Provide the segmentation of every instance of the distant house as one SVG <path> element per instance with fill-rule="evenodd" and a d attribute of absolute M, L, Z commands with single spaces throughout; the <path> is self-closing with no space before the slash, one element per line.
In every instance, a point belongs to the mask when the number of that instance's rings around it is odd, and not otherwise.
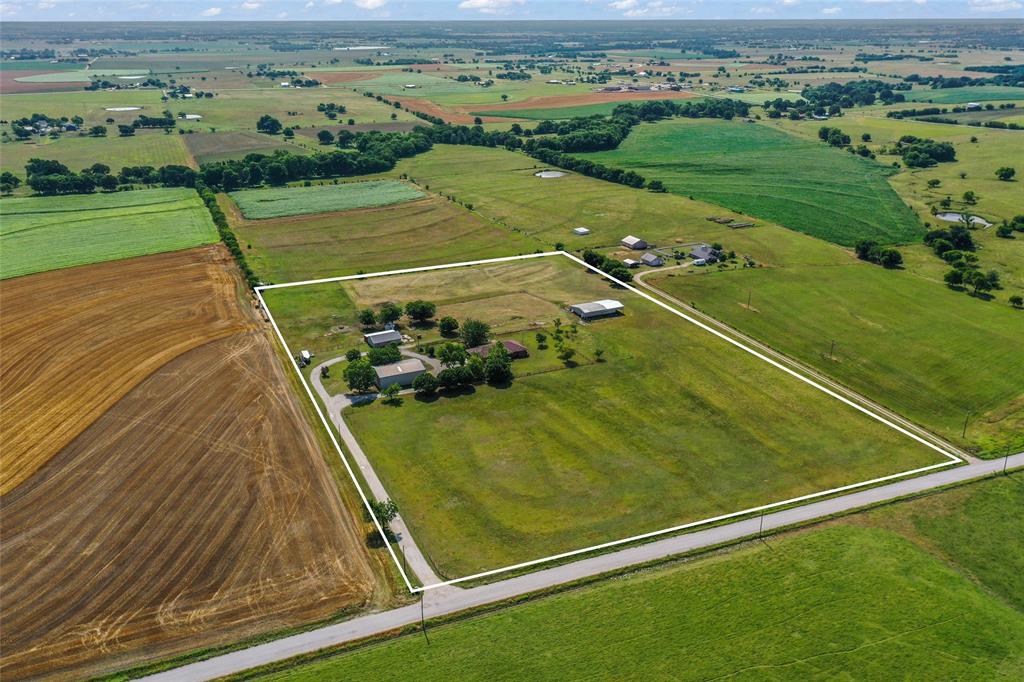
<path fill-rule="evenodd" d="M 585 227 L 578 227 L 573 229 L 573 233 L 576 235 L 581 236 L 589 235 L 591 231 Z"/>
<path fill-rule="evenodd" d="M 706 244 L 701 244 L 691 249 L 689 256 L 695 260 L 702 260 L 706 262 L 714 262 L 718 259 L 719 251 Z"/>
<path fill-rule="evenodd" d="M 624 265 L 629 268 L 635 268 L 640 266 L 641 262 L 637 260 L 631 259 L 624 259 L 623 262 Z"/>
<path fill-rule="evenodd" d="M 728 91 L 734 93 L 741 93 L 745 92 L 745 87 L 741 86 L 730 86 L 729 88 L 728 86 Z"/>
<path fill-rule="evenodd" d="M 511 340 L 503 340 L 501 342 L 508 352 L 511 359 L 520 359 L 528 357 L 529 353 L 527 348 L 518 342 Z M 482 358 L 486 358 L 494 344 L 487 344 L 467 349 L 467 352 L 480 356 Z"/>
<path fill-rule="evenodd" d="M 640 259 L 643 264 L 650 266 L 659 267 L 663 265 L 664 261 L 662 257 L 656 254 L 647 252 L 643 254 Z"/>
<path fill-rule="evenodd" d="M 570 306 L 570 311 L 584 320 L 588 320 L 603 317 L 620 314 L 624 307 L 622 303 L 616 300 L 606 299 L 590 302 L 577 304 Z"/>
<path fill-rule="evenodd" d="M 380 347 L 395 343 L 401 343 L 402 339 L 401 334 L 396 330 L 392 329 L 383 331 L 364 334 L 364 339 L 369 346 L 374 347 Z"/>
<path fill-rule="evenodd" d="M 376 381 L 379 388 L 383 389 L 393 384 L 397 384 L 401 386 L 410 386 L 416 377 L 427 371 L 421 360 L 414 358 L 409 358 L 399 362 L 375 367 Z"/>
<path fill-rule="evenodd" d="M 648 243 L 644 240 L 632 235 L 628 235 L 621 240 L 622 245 L 628 248 L 636 250 L 642 250 L 648 248 Z"/>
<path fill-rule="evenodd" d="M 280 87 L 284 87 L 285 88 L 290 87 L 290 82 L 286 81 L 282 81 L 284 82 L 280 82 Z"/>
<path fill-rule="evenodd" d="M 967 111 L 978 110 L 982 108 L 981 104 L 977 102 L 967 102 L 966 107 Z"/>

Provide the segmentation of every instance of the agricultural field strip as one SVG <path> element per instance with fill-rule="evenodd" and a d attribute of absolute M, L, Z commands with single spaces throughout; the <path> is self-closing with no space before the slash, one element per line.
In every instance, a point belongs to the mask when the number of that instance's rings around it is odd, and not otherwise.
<path fill-rule="evenodd" d="M 390 543 L 386 547 L 410 592 L 416 593 L 500 574 L 651 538 L 806 501 L 922 473 L 951 465 L 964 463 L 963 459 L 807 377 L 642 291 L 616 279 L 565 251 L 547 252 L 438 265 L 261 286 L 256 288 L 256 293 L 287 355 L 294 356 L 261 293 L 266 290 L 415 273 L 555 256 L 562 256 L 672 313 L 849 406 L 943 455 L 947 461 L 852 484 L 671 527 L 536 559 L 420 587 L 414 587 Z M 341 449 L 335 434 L 300 369 L 292 363 L 306 391 L 378 531 L 384 536 L 383 529 L 347 458 Z"/>

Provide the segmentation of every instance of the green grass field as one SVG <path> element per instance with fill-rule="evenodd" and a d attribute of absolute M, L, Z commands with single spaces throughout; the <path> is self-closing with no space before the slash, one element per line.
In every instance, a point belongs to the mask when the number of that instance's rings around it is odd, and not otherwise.
<path fill-rule="evenodd" d="M 543 247 L 542 243 L 494 225 L 452 203 L 435 198 L 371 209 L 359 209 L 343 215 L 297 217 L 256 222 L 235 221 L 234 230 L 247 252 L 250 264 L 265 282 L 283 282 L 352 274 L 528 253 Z"/>
<path fill-rule="evenodd" d="M 289 682 L 324 679 L 392 679 L 396 673 L 419 680 L 478 679 L 773 679 L 920 679 L 1009 680 L 1024 676 L 1024 620 L 1020 600 L 1024 567 L 1018 539 L 1024 531 L 1024 516 L 1005 513 L 1024 504 L 1024 488 L 1018 480 L 1002 479 L 887 508 L 829 528 L 777 538 L 730 553 L 640 573 L 428 630 L 429 642 L 419 632 L 347 653 L 290 668 L 266 677 Z"/>
<path fill-rule="evenodd" d="M 1017 100 L 1024 100 L 1024 88 L 1016 87 L 992 86 L 970 87 L 942 89 L 927 89 L 915 90 L 906 97 L 909 101 L 930 102 L 940 104 L 961 104 L 974 101 L 978 102 L 1004 100 L 1010 101 Z"/>
<path fill-rule="evenodd" d="M 481 386 L 471 393 L 425 401 L 406 397 L 398 407 L 378 403 L 350 410 L 345 416 L 416 537 L 442 575 L 452 578 L 944 461 L 936 453 L 626 290 L 618 290 L 565 259 L 552 257 L 541 260 L 268 291 L 267 301 L 290 345 L 297 347 L 332 337 L 335 355 L 360 342 L 357 323 L 343 312 L 381 303 L 421 298 L 438 302 L 438 316 L 477 317 L 508 333 L 518 329 L 527 334 L 559 317 L 569 324 L 563 305 L 613 296 L 626 303 L 626 315 L 582 326 L 586 333 L 570 344 L 578 349 L 577 366 L 518 378 L 508 389 Z M 328 311 L 318 327 L 308 325 L 311 309 Z M 605 362 L 595 362 L 597 348 L 603 349 Z M 554 357 L 553 348 L 536 352 Z"/>
<path fill-rule="evenodd" d="M 247 219 L 263 219 L 384 206 L 400 203 L 424 197 L 424 193 L 415 187 L 402 182 L 389 180 L 344 183 L 336 185 L 316 185 L 308 187 L 288 187 L 253 189 L 231 192 L 230 196 Z"/>
<path fill-rule="evenodd" d="M 181 135 L 167 135 L 159 131 L 142 131 L 131 137 L 118 137 L 114 126 L 109 126 L 108 137 L 96 138 L 72 134 L 63 136 L 57 140 L 35 138 L 32 143 L 20 142 L 10 142 L 0 145 L 1 170 L 8 170 L 25 179 L 25 164 L 32 158 L 52 159 L 67 165 L 72 171 L 79 171 L 96 163 L 102 163 L 111 167 L 115 173 L 123 167 L 145 165 L 157 167 L 170 164 L 189 165 L 191 160 Z"/>
<path fill-rule="evenodd" d="M 96 78 L 103 77 L 115 80 L 120 76 L 126 76 L 145 75 L 150 73 L 146 70 L 126 69 L 119 70 L 113 69 L 83 70 L 57 70 L 51 73 L 33 75 L 15 78 L 18 82 L 35 83 L 49 83 L 80 82 L 87 83 Z"/>
<path fill-rule="evenodd" d="M 105 124 L 106 118 L 113 118 L 116 123 L 131 123 L 141 114 L 156 116 L 167 107 L 161 100 L 161 92 L 154 89 L 140 90 L 50 92 L 3 95 L 4 118 L 8 120 L 29 117 L 34 113 L 41 113 L 55 118 L 81 116 L 85 121 L 85 126 Z M 124 107 L 129 106 L 144 107 L 139 111 L 106 112 L 107 107 Z M 116 127 L 110 132 L 116 135 Z"/>
<path fill-rule="evenodd" d="M 662 180 L 670 192 L 699 198 L 846 246 L 868 237 L 884 243 L 916 242 L 924 232 L 913 213 L 886 182 L 892 168 L 765 127 L 737 122 L 678 119 L 639 127 L 616 150 L 580 155 L 599 163 L 636 171 L 647 178 Z"/>
<path fill-rule="evenodd" d="M 1 201 L 0 249 L 3 253 L 1 279 L 73 266 L 182 249 L 217 242 L 218 236 L 208 212 L 196 193 L 189 189 L 158 189 L 106 194 L 5 199 Z"/>
<path fill-rule="evenodd" d="M 876 266 L 854 262 L 844 266 L 763 268 L 714 273 L 659 276 L 646 281 L 738 328 L 797 359 L 807 363 L 956 443 L 998 455 L 1005 447 L 1024 448 L 1024 384 L 1020 381 L 1019 360 L 1013 351 L 1024 328 L 1022 314 L 1005 305 L 979 301 L 908 272 L 888 271 Z M 960 437 L 966 413 L 971 413 L 965 438 Z M 827 358 L 832 340 L 837 341 L 833 360 Z M 744 308 L 749 294 L 753 311 Z"/>
<path fill-rule="evenodd" d="M 509 110 L 492 110 L 473 112 L 474 115 L 494 117 L 526 119 L 533 120 L 556 120 L 597 115 L 610 115 L 614 108 L 625 102 L 604 102 L 574 106 L 543 108 L 529 108 Z M 629 103 L 640 103 L 636 100 L 629 100 Z M 698 101 L 690 98 L 689 102 Z"/>
<path fill-rule="evenodd" d="M 268 155 L 280 148 L 296 154 L 306 153 L 308 149 L 300 144 L 286 141 L 282 136 L 270 136 L 252 131 L 230 131 L 232 132 L 203 133 L 199 132 L 183 136 L 183 140 L 188 151 L 199 165 L 219 161 L 241 159 L 251 152 Z"/>

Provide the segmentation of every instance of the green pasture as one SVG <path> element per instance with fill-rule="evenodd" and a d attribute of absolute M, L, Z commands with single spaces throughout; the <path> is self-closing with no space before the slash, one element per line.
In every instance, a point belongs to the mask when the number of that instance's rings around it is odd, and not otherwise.
<path fill-rule="evenodd" d="M 1002 100 L 1024 100 L 1024 88 L 1020 87 L 998 86 L 976 86 L 972 87 L 937 89 L 922 89 L 914 90 L 906 96 L 909 101 L 943 104 L 961 104 L 969 102 L 978 102 Z"/>
<path fill-rule="evenodd" d="M 306 347 L 307 341 L 319 342 L 324 357 L 348 349 L 359 326 L 341 312 L 387 301 L 432 300 L 438 304 L 438 316 L 477 317 L 505 330 L 552 326 L 556 317 L 570 324 L 564 305 L 613 296 L 626 304 L 626 315 L 586 325 L 575 366 L 519 378 L 509 387 L 479 386 L 473 392 L 424 401 L 407 396 L 399 407 L 377 403 L 347 411 L 345 416 L 415 535 L 442 575 L 456 577 L 943 461 L 940 455 L 626 290 L 618 290 L 563 258 L 544 260 L 300 287 L 305 305 L 287 302 L 293 289 L 269 291 L 268 303 L 290 345 Z M 317 326 L 306 309 L 332 311 Z M 319 291 L 324 303 L 309 304 Z M 590 348 L 604 350 L 603 363 Z M 555 355 L 553 347 L 537 353 Z"/>
<path fill-rule="evenodd" d="M 48 73 L 19 77 L 15 79 L 20 82 L 31 83 L 49 83 L 80 82 L 87 83 L 98 78 L 111 78 L 115 79 L 120 76 L 148 75 L 148 70 L 124 69 L 111 69 L 87 70 L 83 69 L 77 71 L 59 70 L 53 73 Z"/>
<path fill-rule="evenodd" d="M 188 248 L 218 241 L 218 235 L 207 210 L 193 189 L 174 188 L 60 197 L 37 197 L 0 200 L 0 250 L 3 254 L 0 279 L 73 266 Z"/>
<path fill-rule="evenodd" d="M 638 172 L 649 180 L 660 179 L 671 192 L 699 198 L 846 246 L 867 238 L 884 243 L 916 242 L 924 231 L 913 213 L 886 182 L 893 168 L 762 126 L 741 122 L 678 119 L 637 127 L 616 150 L 580 155 L 596 162 Z"/>
<path fill-rule="evenodd" d="M 905 679 L 1013 680 L 1024 676 L 1024 621 L 1019 602 L 1021 567 L 1017 538 L 1024 530 L 1019 513 L 1008 519 L 1005 510 L 1021 507 L 1023 488 L 1016 479 L 975 484 L 966 495 L 958 491 L 884 509 L 894 530 L 874 512 L 864 522 L 868 527 L 846 524 L 751 545 L 725 556 L 700 559 L 597 584 L 448 625 L 430 627 L 426 638 L 419 632 L 313 662 L 299 663 L 267 677 L 288 682 L 330 678 L 391 679 L 396 671 L 419 680 L 476 679 L 560 679 L 617 680 L 627 678 L 693 680 L 728 678 L 779 679 Z M 923 503 L 939 514 L 958 544 L 950 549 L 943 535 L 922 531 L 928 521 L 916 518 Z M 962 509 L 941 504 L 948 495 L 965 501 L 963 511 L 985 508 L 984 516 L 950 515 Z M 993 578 L 989 569 L 1018 571 L 1009 583 Z M 996 544 L 1004 536 L 1011 545 Z"/>
<path fill-rule="evenodd" d="M 496 78 L 491 86 L 485 87 L 469 82 L 459 82 L 453 79 L 425 73 L 385 72 L 373 79 L 353 82 L 352 86 L 362 91 L 367 91 L 400 101 L 404 98 L 426 99 L 441 105 L 454 106 L 482 104 L 499 104 L 505 101 L 514 102 L 526 100 L 532 97 L 589 93 L 594 86 L 582 83 L 571 86 L 545 83 L 550 79 L 572 79 L 574 74 L 556 71 L 543 75 L 536 74 L 529 81 L 510 81 Z M 497 72 L 501 68 L 494 66 L 465 71 L 483 79 L 492 78 L 488 71 Z M 405 88 L 412 83 L 416 88 Z"/>
<path fill-rule="evenodd" d="M 391 205 L 424 197 L 424 192 L 406 183 L 392 180 L 376 180 L 304 187 L 279 187 L 241 190 L 229 193 L 246 219 L 263 219 Z"/>
<path fill-rule="evenodd" d="M 284 282 L 520 254 L 532 252 L 545 245 L 537 241 L 497 226 L 450 202 L 435 198 L 371 209 L 357 210 L 341 216 L 315 216 L 254 222 L 238 221 L 233 228 L 247 250 L 249 263 L 265 282 Z"/>
<path fill-rule="evenodd" d="M 160 101 L 161 92 L 154 89 L 140 90 L 50 92 L 9 94 L 3 95 L 3 118 L 7 120 L 29 117 L 34 113 L 41 113 L 54 118 L 80 116 L 85 120 L 85 127 L 106 124 L 106 119 L 113 118 L 115 124 L 132 122 L 140 115 L 158 116 L 168 106 Z M 137 106 L 142 110 L 115 112 L 106 111 L 106 107 L 120 107 Z M 109 135 L 116 135 L 116 125 L 112 125 Z"/>
<path fill-rule="evenodd" d="M 256 153 L 268 155 L 279 149 L 283 149 L 292 153 L 299 154 L 307 152 L 307 148 L 298 143 L 286 141 L 282 136 L 270 136 L 252 131 L 230 131 L 217 133 L 199 132 L 183 136 L 183 140 L 188 151 L 199 165 L 219 161 L 240 159 L 251 153 Z"/>
<path fill-rule="evenodd" d="M 140 131 L 130 137 L 118 137 L 116 126 L 110 125 L 107 137 L 96 138 L 69 133 L 55 139 L 35 137 L 31 142 L 7 142 L 0 145 L 0 166 L 25 179 L 25 163 L 34 157 L 59 161 L 75 171 L 100 163 L 106 164 L 115 172 L 126 166 L 147 165 L 157 167 L 170 164 L 189 165 L 190 159 L 183 136 L 155 130 Z"/>
<path fill-rule="evenodd" d="M 55 71 L 71 71 L 81 69 L 82 65 L 80 63 L 66 62 L 60 62 L 52 63 L 48 60 L 2 60 L 0 63 L 0 71 L 40 71 L 44 70 Z"/>
<path fill-rule="evenodd" d="M 703 274 L 670 272 L 646 281 L 770 345 L 810 365 L 948 439 L 988 454 L 999 454 L 1007 447 L 1024 449 L 1024 395 L 1015 348 L 1024 329 L 1022 314 L 1002 303 L 980 301 L 909 272 L 888 270 L 868 264 L 854 262 L 844 266 L 762 268 Z M 965 418 L 969 418 L 965 437 L 961 437 Z M 833 356 L 829 356 L 832 341 L 837 342 Z M 745 307 L 749 294 L 752 310 Z"/>

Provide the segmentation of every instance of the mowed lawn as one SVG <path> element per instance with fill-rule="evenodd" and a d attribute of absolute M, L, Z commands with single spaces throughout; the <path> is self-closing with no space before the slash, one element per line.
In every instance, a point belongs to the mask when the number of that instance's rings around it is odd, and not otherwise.
<path fill-rule="evenodd" d="M 408 397 L 398 407 L 377 403 L 344 413 L 413 533 L 442 575 L 452 578 L 945 461 L 940 455 L 628 291 L 618 289 L 559 256 L 521 262 L 306 287 L 305 306 L 280 304 L 294 289 L 273 291 L 268 304 L 293 347 L 316 335 L 304 312 L 320 290 L 326 330 L 359 330 L 351 311 L 386 300 L 402 302 L 420 297 L 438 303 L 438 315 L 479 316 L 497 325 L 492 312 L 514 292 L 536 300 L 534 310 L 518 310 L 503 328 L 549 325 L 556 315 L 569 324 L 564 305 L 613 296 L 626 304 L 626 315 L 585 325 L 586 350 L 575 367 L 518 378 L 509 388 L 478 387 L 470 394 L 424 401 Z M 351 341 L 340 332 L 335 353 L 347 350 Z M 603 350 L 605 362 L 595 362 L 589 347 Z"/>
<path fill-rule="evenodd" d="M 682 300 L 695 302 L 701 309 L 793 357 L 811 365 L 946 438 L 983 453 L 998 455 L 1008 446 L 1015 451 L 1024 448 L 1024 394 L 1019 347 L 1024 331 L 1024 316 L 1006 305 L 980 301 L 912 274 L 854 262 L 841 266 L 764 268 L 702 274 L 667 274 L 646 281 Z M 833 359 L 828 357 L 833 339 L 836 343 Z M 969 419 L 965 437 L 961 437 L 965 418 Z M 749 295 L 753 311 L 745 308 Z"/>
<path fill-rule="evenodd" d="M 427 198 L 422 200 L 325 216 L 302 216 L 255 222 L 235 219 L 233 227 L 248 256 L 250 264 L 265 282 L 284 282 L 353 274 L 528 253 L 536 250 L 544 244 L 488 222 L 461 207 L 439 198 Z"/>
<path fill-rule="evenodd" d="M 924 231 L 912 210 L 904 204 L 886 180 L 894 169 L 829 147 L 822 143 L 803 139 L 763 126 L 734 121 L 677 119 L 636 127 L 617 150 L 579 155 L 605 165 L 636 171 L 649 180 L 662 180 L 670 192 L 701 199 L 849 247 L 861 239 L 873 239 L 883 244 L 918 241 Z"/>
<path fill-rule="evenodd" d="M 1018 480 L 1000 479 L 874 512 L 847 524 L 779 538 L 732 553 L 629 576 L 429 630 L 429 642 L 418 632 L 370 647 L 288 669 L 267 677 L 288 682 L 323 679 L 393 679 L 396 670 L 416 680 L 481 679 L 674 679 L 923 679 L 1012 680 L 1024 676 L 1024 617 L 1020 605 L 1022 558 L 1019 539 L 1024 530 L 1024 514 L 1006 514 L 1024 506 L 1024 488 Z M 1004 582 L 992 568 L 1017 572 Z M 936 515 L 945 531 L 931 531 Z"/>
<path fill-rule="evenodd" d="M 0 279 L 49 270 L 187 248 L 217 242 L 218 235 L 207 210 L 193 189 L 174 188 L 60 197 L 13 198 L 0 201 L 0 249 L 3 253 Z"/>
<path fill-rule="evenodd" d="M 393 180 L 370 181 L 315 185 L 307 187 L 297 186 L 240 190 L 229 194 L 238 206 L 245 218 L 254 220 L 382 206 L 404 202 L 425 196 L 423 192 L 410 184 Z"/>

